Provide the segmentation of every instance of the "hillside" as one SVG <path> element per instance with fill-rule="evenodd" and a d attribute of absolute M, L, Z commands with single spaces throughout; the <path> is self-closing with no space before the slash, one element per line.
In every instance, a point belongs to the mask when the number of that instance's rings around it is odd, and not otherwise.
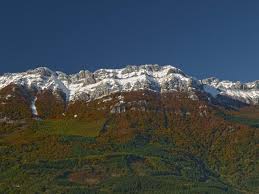
<path fill-rule="evenodd" d="M 98 71 L 92 74 L 96 83 L 86 81 L 89 77 L 83 74 L 83 81 L 75 75 L 69 76 L 62 73 L 55 73 L 44 68 L 44 75 L 35 70 L 22 74 L 22 78 L 13 74 L 6 74 L 0 78 L 1 83 L 5 83 L 0 91 L 1 101 L 0 111 L 1 115 L 0 130 L 0 193 L 257 193 L 259 189 L 258 176 L 258 126 L 259 121 L 256 115 L 259 109 L 252 101 L 245 101 L 238 97 L 224 96 L 223 87 L 215 86 L 210 82 L 204 83 L 188 76 L 181 71 L 168 66 L 163 67 L 155 66 L 149 72 L 145 70 L 150 66 L 140 66 L 136 71 L 145 73 L 136 76 L 145 77 L 137 89 L 124 90 L 123 82 L 129 78 L 132 85 L 137 84 L 129 77 L 130 71 L 125 79 L 121 70 L 117 70 L 112 73 L 106 70 Z M 118 85 L 119 90 L 103 89 L 103 82 L 107 83 L 113 79 Z M 233 86 L 230 90 L 244 90 L 248 92 L 257 88 L 239 88 Z M 91 91 L 86 95 L 73 95 L 79 91 Z M 12 80 L 7 83 L 1 80 L 8 76 Z M 35 71 L 43 76 L 35 78 Z M 71 93 L 72 84 L 77 92 Z M 106 85 L 110 89 L 115 85 Z M 113 78 L 103 78 L 108 75 Z"/>

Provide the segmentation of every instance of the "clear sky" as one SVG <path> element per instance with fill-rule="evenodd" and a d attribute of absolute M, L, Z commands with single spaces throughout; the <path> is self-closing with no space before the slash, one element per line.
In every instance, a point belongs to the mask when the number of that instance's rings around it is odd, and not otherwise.
<path fill-rule="evenodd" d="M 214 76 L 224 79 L 247 81 L 259 79 L 259 0 L 253 0 L 81 0 L 9 0 L 0 2 L 0 73 L 21 71 L 44 65 L 54 70 L 61 70 L 68 73 L 73 73 L 83 69 L 94 70 L 98 68 L 114 68 L 121 67 L 127 64 L 144 64 L 148 63 L 165 64 L 183 64 L 177 66 L 189 74 L 199 78 Z"/>

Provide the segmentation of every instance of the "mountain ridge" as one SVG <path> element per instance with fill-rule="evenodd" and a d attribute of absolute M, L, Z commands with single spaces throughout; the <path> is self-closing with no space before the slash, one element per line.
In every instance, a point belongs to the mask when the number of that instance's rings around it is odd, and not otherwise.
<path fill-rule="evenodd" d="M 25 191 L 31 183 L 30 179 L 23 177 L 31 177 L 39 183 L 35 188 L 35 192 L 42 188 L 42 179 L 51 180 L 46 186 L 45 191 L 53 191 L 54 187 L 64 188 L 64 184 L 59 187 L 60 177 L 68 185 L 75 183 L 81 186 L 97 190 L 106 187 L 110 193 L 117 190 L 105 184 L 116 176 L 120 180 L 128 176 L 131 181 L 133 175 L 145 181 L 148 176 L 152 178 L 148 185 L 161 178 L 166 180 L 163 186 L 168 191 L 168 183 L 177 180 L 186 180 L 203 184 L 208 188 L 202 186 L 186 189 L 186 184 L 182 184 L 185 192 L 192 189 L 194 193 L 215 190 L 226 193 L 238 193 L 242 191 L 252 193 L 257 190 L 256 155 L 256 135 L 258 127 L 258 106 L 252 106 L 245 110 L 239 109 L 238 111 L 220 106 L 214 106 L 220 103 L 239 105 L 241 103 L 233 98 L 224 97 L 221 93 L 226 85 L 225 81 L 218 89 L 219 83 L 213 87 L 213 80 L 207 84 L 195 79 L 172 67 L 148 66 L 143 66 L 144 70 L 131 68 L 113 71 L 103 70 L 92 73 L 86 70 L 70 76 L 60 72 L 55 72 L 45 68 L 34 69 L 20 74 L 8 74 L 0 78 L 3 87 L 0 91 L 0 123 L 2 148 L 5 157 L 2 170 L 4 175 L 11 169 L 16 171 L 4 179 L 3 194 L 10 188 Z M 64 91 L 72 86 L 78 90 L 86 88 L 92 93 L 72 101 L 67 101 L 66 96 L 72 91 Z M 132 85 L 138 83 L 132 90 L 123 91 L 125 80 Z M 18 173 L 19 177 L 14 182 L 20 185 L 18 189 L 11 186 Z M 252 120 L 244 118 L 250 114 L 257 119 Z M 96 182 L 89 181 L 84 177 L 93 177 Z M 108 90 L 117 85 L 120 90 Z M 100 96 L 94 96 L 95 89 L 99 91 Z M 140 186 L 137 190 L 141 191 L 145 188 Z M 125 185 L 130 185 L 128 181 L 124 181 Z M 170 191 L 174 191 L 176 187 L 171 187 Z M 137 185 L 143 185 L 138 180 Z M 96 97 L 91 100 L 90 95 Z M 131 191 L 136 190 L 131 186 Z M 239 117 L 244 113 L 244 117 Z M 27 182 L 25 186 L 23 180 Z"/>
<path fill-rule="evenodd" d="M 86 94 L 92 93 L 92 99 L 112 93 L 120 91 L 127 91 L 143 89 L 158 90 L 162 89 L 159 83 L 170 81 L 173 79 L 182 83 L 173 83 L 174 88 L 181 87 L 180 84 L 185 84 L 187 88 L 192 80 L 179 69 L 172 66 L 144 65 L 140 66 L 127 66 L 126 68 L 118 69 L 100 69 L 93 72 L 82 70 L 78 73 L 69 75 L 59 71 L 55 72 L 45 67 L 40 67 L 35 69 L 20 73 L 5 74 L 0 77 L 0 89 L 11 84 L 23 85 L 29 88 L 35 88 L 39 90 L 49 89 L 56 90 L 60 89 L 66 94 L 68 101 Z M 165 77 L 168 75 L 174 75 L 174 77 Z M 96 89 L 96 93 L 92 91 Z"/>
<path fill-rule="evenodd" d="M 171 65 L 166 65 L 160 66 L 156 64 L 147 64 L 138 66 L 133 65 L 129 65 L 124 68 L 116 69 L 99 69 L 93 72 L 86 70 L 82 70 L 74 74 L 69 74 L 59 71 L 53 71 L 46 67 L 38 67 L 38 68 L 19 73 L 6 73 L 0 76 L 0 90 L 12 84 L 22 86 L 37 93 L 41 91 L 48 90 L 55 92 L 62 92 L 65 97 L 65 101 L 69 102 L 78 100 L 89 101 L 118 92 L 126 92 L 144 90 L 149 90 L 162 93 L 174 91 L 181 92 L 186 92 L 190 94 L 190 97 L 194 97 L 196 92 L 200 92 L 208 95 L 208 99 L 214 98 L 220 100 L 223 98 L 238 101 L 245 104 L 251 105 L 255 105 L 259 104 L 259 81 L 243 83 L 239 81 L 235 82 L 224 80 L 220 80 L 214 77 L 200 80 L 186 74 L 181 70 Z M 228 100 L 224 100 L 224 103 L 228 104 Z M 32 96 L 33 100 L 36 96 Z"/>

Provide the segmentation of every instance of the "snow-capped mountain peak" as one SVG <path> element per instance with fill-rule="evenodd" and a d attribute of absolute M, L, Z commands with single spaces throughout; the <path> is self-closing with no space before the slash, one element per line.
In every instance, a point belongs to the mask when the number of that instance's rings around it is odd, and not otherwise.
<path fill-rule="evenodd" d="M 251 104 L 258 104 L 259 102 L 259 81 L 257 81 L 245 83 L 238 81 L 235 82 L 227 80 L 220 80 L 216 78 L 209 78 L 201 81 L 203 84 L 211 87 L 217 90 L 219 94 L 223 96 L 227 96 L 244 103 Z"/>
<path fill-rule="evenodd" d="M 169 65 L 164 66 L 154 65 L 143 65 L 137 66 L 131 65 L 121 69 L 100 69 L 93 72 L 83 70 L 76 74 L 68 75 L 59 71 L 55 72 L 45 67 L 41 67 L 21 73 L 8 73 L 0 77 L 0 89 L 5 87 L 11 84 L 22 85 L 30 89 L 37 90 L 43 90 L 47 89 L 55 91 L 56 90 L 62 90 L 66 95 L 67 100 L 74 100 L 79 99 L 90 100 L 116 92 L 146 89 L 159 92 L 164 91 L 177 90 L 175 91 L 190 90 L 198 85 L 198 81 L 184 74 L 181 70 Z"/>
<path fill-rule="evenodd" d="M 124 68 L 118 69 L 100 69 L 93 72 L 86 70 L 82 70 L 78 73 L 69 75 L 60 71 L 53 71 L 46 67 L 40 67 L 20 73 L 7 73 L 1 76 L 0 77 L 0 90 L 11 84 L 24 86 L 24 87 L 37 93 L 38 92 L 46 90 L 57 91 L 62 92 L 65 96 L 67 101 L 82 100 L 91 100 L 117 92 L 125 92 L 141 90 L 151 90 L 157 92 L 182 91 L 188 92 L 192 94 L 197 91 L 207 93 L 216 98 L 220 96 L 224 96 L 250 104 L 258 104 L 259 100 L 259 81 L 247 83 L 225 81 L 221 81 L 216 78 L 210 78 L 202 80 L 198 80 L 192 77 L 187 75 L 181 70 L 170 65 L 160 66 L 156 64 L 147 64 L 138 66 L 134 65 L 129 65 Z"/>

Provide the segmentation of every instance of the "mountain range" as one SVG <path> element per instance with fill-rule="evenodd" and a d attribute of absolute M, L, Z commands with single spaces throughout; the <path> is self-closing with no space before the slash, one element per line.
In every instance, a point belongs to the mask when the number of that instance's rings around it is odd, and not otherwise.
<path fill-rule="evenodd" d="M 154 65 L 141 65 L 139 66 L 130 66 L 120 69 L 100 69 L 93 72 L 85 70 L 78 73 L 69 75 L 59 71 L 53 71 L 45 67 L 41 67 L 21 73 L 7 73 L 0 76 L 0 193 L 171 193 L 258 193 L 259 188 L 258 163 L 257 155 L 258 151 L 259 101 L 259 81 L 247 83 L 224 81 L 214 78 L 199 80 L 186 74 L 179 69 L 169 65 L 164 66 Z"/>
<path fill-rule="evenodd" d="M 137 66 L 130 65 L 120 69 L 100 69 L 93 72 L 83 70 L 78 73 L 69 75 L 59 71 L 53 71 L 45 67 L 41 67 L 21 73 L 6 73 L 0 76 L 0 91 L 4 91 L 4 89 L 13 86 L 17 87 L 22 89 L 31 108 L 32 114 L 37 115 L 37 108 L 35 105 L 38 95 L 48 92 L 52 94 L 60 99 L 66 104 L 77 101 L 84 101 L 88 102 L 97 99 L 116 93 L 146 90 L 163 94 L 169 92 L 184 92 L 188 93 L 189 97 L 195 99 L 201 94 L 206 95 L 208 100 L 215 103 L 230 107 L 238 107 L 248 105 L 257 105 L 259 102 L 259 81 L 245 83 L 220 80 L 216 78 L 210 78 L 199 80 L 186 74 L 181 70 L 170 65 L 161 66 L 154 64 L 148 64 Z M 15 90 L 10 90 L 10 93 L 3 93 L 7 96 L 1 96 L 3 106 L 7 99 L 12 97 L 12 92 Z"/>

